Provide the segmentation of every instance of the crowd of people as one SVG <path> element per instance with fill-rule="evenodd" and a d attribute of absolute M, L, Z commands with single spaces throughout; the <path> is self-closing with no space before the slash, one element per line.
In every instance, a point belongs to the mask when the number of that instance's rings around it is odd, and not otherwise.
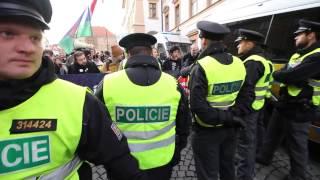
<path fill-rule="evenodd" d="M 158 41 L 152 35 L 141 33 L 132 33 L 122 38 L 117 45 L 112 46 L 112 51 L 99 53 L 92 49 L 77 49 L 68 57 L 55 56 L 52 51 L 44 49 L 42 43 L 43 31 L 48 29 L 52 14 L 52 8 L 49 0 L 36 1 L 32 0 L 17 1 L 5 0 L 0 2 L 0 102 L 0 179 L 92 179 L 91 163 L 104 166 L 110 180 L 169 180 L 174 166 L 180 162 L 180 152 L 185 148 L 190 134 L 196 169 L 197 179 L 202 180 L 253 180 L 255 176 L 255 162 L 270 166 L 273 154 L 283 138 L 287 138 L 291 169 L 286 180 L 306 180 L 308 163 L 308 129 L 312 120 L 316 119 L 320 100 L 320 45 L 319 41 L 320 23 L 301 19 L 294 38 L 297 49 L 285 67 L 276 71 L 265 53 L 264 35 L 259 32 L 248 29 L 239 29 L 237 37 L 234 41 L 239 52 L 235 55 L 230 54 L 223 40 L 230 33 L 230 29 L 222 24 L 202 20 L 197 23 L 201 48 L 195 43 L 190 46 L 190 52 L 183 56 L 178 46 L 170 47 L 168 59 L 160 59 L 157 50 L 152 46 Z M 94 94 L 86 88 L 58 78 L 57 75 L 72 74 L 96 73 L 107 72 Z M 279 102 L 273 102 L 274 108 L 271 119 L 267 126 L 263 123 L 264 108 L 270 97 L 270 87 L 273 81 L 281 83 Z M 181 77 L 187 79 L 188 86 L 177 83 Z M 257 144 L 262 144 L 261 148 L 257 149 Z M 266 135 L 262 133 L 266 128 Z"/>

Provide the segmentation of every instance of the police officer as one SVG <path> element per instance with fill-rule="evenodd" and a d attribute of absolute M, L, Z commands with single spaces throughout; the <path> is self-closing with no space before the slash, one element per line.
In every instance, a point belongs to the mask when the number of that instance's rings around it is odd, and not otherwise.
<path fill-rule="evenodd" d="M 0 7 L 0 139 L 0 179 L 92 179 L 91 167 L 83 161 L 89 161 L 95 164 L 103 164 L 109 172 L 119 179 L 142 179 L 142 173 L 138 168 L 137 162 L 130 154 L 126 139 L 121 133 L 115 124 L 110 120 L 103 104 L 99 101 L 84 88 L 57 78 L 54 72 L 54 64 L 48 59 L 42 59 L 43 47 L 42 39 L 44 30 L 48 29 L 52 13 L 51 5 L 49 0 L 36 1 L 32 0 L 0 0 Z"/>
<path fill-rule="evenodd" d="M 97 91 L 97 95 L 105 104 L 110 113 L 112 120 L 115 121 L 128 139 L 129 147 L 133 156 L 139 161 L 139 167 L 146 172 L 151 179 L 156 180 L 169 180 L 172 172 L 172 167 L 178 163 L 180 159 L 180 152 L 186 145 L 191 119 L 186 98 L 181 87 L 178 87 L 175 78 L 161 71 L 159 64 L 156 59 L 152 56 L 152 45 L 156 43 L 156 39 L 152 36 L 144 33 L 134 33 L 126 36 L 119 41 L 119 45 L 125 48 L 128 54 L 128 59 L 124 69 L 113 74 L 105 76 Z"/>
<path fill-rule="evenodd" d="M 259 117 L 260 110 L 262 110 L 269 85 L 272 68 L 272 64 L 266 59 L 262 48 L 264 41 L 264 36 L 260 33 L 252 30 L 244 29 L 239 29 L 238 31 L 239 37 L 234 41 L 237 43 L 238 53 L 243 61 L 246 68 L 246 78 L 243 86 L 238 96 L 236 105 L 233 109 L 238 116 L 243 116 L 246 123 L 246 128 L 239 131 L 238 153 L 239 157 L 238 162 L 237 178 L 240 180 L 252 180 L 254 176 L 255 159 L 257 126 Z"/>
<path fill-rule="evenodd" d="M 302 179 L 306 179 L 306 173 L 308 165 L 308 133 L 310 122 L 316 119 L 316 109 L 320 104 L 319 88 L 320 75 L 319 71 L 320 65 L 320 43 L 319 41 L 320 23 L 318 22 L 301 19 L 299 22 L 299 26 L 298 30 L 294 32 L 295 38 L 295 45 L 297 48 L 297 52 L 292 55 L 287 65 L 281 70 L 274 72 L 273 76 L 274 80 L 283 84 L 280 90 L 280 97 L 269 124 L 262 151 L 257 158 L 257 162 L 265 164 L 270 164 L 273 155 L 277 147 L 280 143 L 285 132 L 287 139 L 291 168 L 287 179 L 291 180 Z"/>
<path fill-rule="evenodd" d="M 199 180 L 217 180 L 219 176 L 223 180 L 235 180 L 235 175 L 234 159 L 236 142 L 236 132 L 235 128 L 244 126 L 244 122 L 239 118 L 233 115 L 229 108 L 235 104 L 235 100 L 245 78 L 245 67 L 240 59 L 226 52 L 226 48 L 223 42 L 224 37 L 231 31 L 228 28 L 217 23 L 206 21 L 199 21 L 196 26 L 201 30 L 199 36 L 201 40 L 202 51 L 198 59 L 191 72 L 189 84 L 190 90 L 190 104 L 191 110 L 195 117 L 194 132 L 192 139 L 192 146 L 194 154 L 197 176 Z"/>

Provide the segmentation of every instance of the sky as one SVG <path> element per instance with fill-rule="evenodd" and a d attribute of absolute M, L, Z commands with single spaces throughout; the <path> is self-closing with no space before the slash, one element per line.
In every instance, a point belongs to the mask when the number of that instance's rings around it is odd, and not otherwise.
<path fill-rule="evenodd" d="M 50 30 L 45 31 L 45 35 L 49 41 L 49 44 L 54 44 L 59 42 L 80 16 L 82 12 L 85 8 L 91 4 L 92 0 L 50 0 L 53 9 L 53 13 L 52 18 L 50 24 L 49 22 Z M 123 9 L 121 8 L 122 4 L 122 0 L 98 0 L 92 17 L 92 26 L 103 26 L 105 27 L 115 34 L 123 32 L 121 25 L 123 18 Z"/>

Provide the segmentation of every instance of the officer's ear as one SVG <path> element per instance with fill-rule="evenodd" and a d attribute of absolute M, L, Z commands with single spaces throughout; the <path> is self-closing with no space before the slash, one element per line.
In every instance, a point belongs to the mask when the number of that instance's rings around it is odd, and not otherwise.
<path fill-rule="evenodd" d="M 306 35 L 307 39 L 310 40 L 317 40 L 316 33 L 314 32 L 307 32 Z"/>
<path fill-rule="evenodd" d="M 205 38 L 202 38 L 202 45 L 203 47 L 207 47 L 209 43 L 209 40 Z"/>

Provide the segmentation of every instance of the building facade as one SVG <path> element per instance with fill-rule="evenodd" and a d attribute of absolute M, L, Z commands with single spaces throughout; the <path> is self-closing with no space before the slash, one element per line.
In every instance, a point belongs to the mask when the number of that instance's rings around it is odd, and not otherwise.
<path fill-rule="evenodd" d="M 122 25 L 123 25 L 124 29 L 127 29 L 127 33 L 140 32 L 154 34 L 158 32 L 179 32 L 190 37 L 191 41 L 196 41 L 197 37 L 197 32 L 195 24 L 200 20 L 210 15 L 212 8 L 223 0 L 123 0 L 123 7 L 125 11 L 125 14 Z"/>
<path fill-rule="evenodd" d="M 122 9 L 123 7 L 125 12 L 124 17 L 122 23 L 123 28 L 127 30 L 127 33 L 133 33 L 137 32 L 153 34 L 157 33 L 162 31 L 161 8 L 161 4 L 162 0 L 123 0 L 122 7 Z"/>
<path fill-rule="evenodd" d="M 118 43 L 117 42 L 116 35 L 104 27 L 98 26 L 92 26 L 92 31 L 93 35 L 90 37 L 81 37 L 77 39 L 80 41 L 91 45 L 98 51 L 102 51 L 111 50 L 111 46 Z"/>

